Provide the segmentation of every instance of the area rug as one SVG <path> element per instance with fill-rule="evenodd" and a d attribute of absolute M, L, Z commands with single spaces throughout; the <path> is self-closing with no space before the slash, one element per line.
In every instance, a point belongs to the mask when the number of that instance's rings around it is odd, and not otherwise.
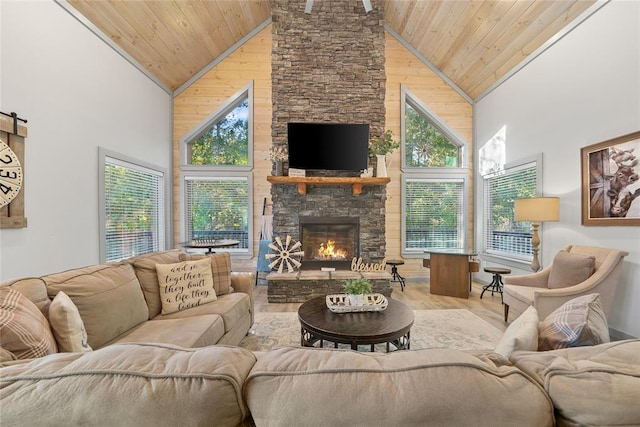
<path fill-rule="evenodd" d="M 449 309 L 445 310 L 414 310 L 415 318 L 414 324 L 411 329 L 411 349 L 444 348 L 467 350 L 488 350 L 493 349 L 502 335 L 501 331 L 471 312 L 465 309 Z M 261 312 L 256 314 L 254 324 L 248 335 L 244 337 L 239 346 L 252 351 L 264 351 L 283 346 L 300 346 L 300 324 L 296 312 L 278 313 Z M 349 348 L 349 345 L 340 345 L 339 348 Z M 333 347 L 332 343 L 324 345 Z"/>

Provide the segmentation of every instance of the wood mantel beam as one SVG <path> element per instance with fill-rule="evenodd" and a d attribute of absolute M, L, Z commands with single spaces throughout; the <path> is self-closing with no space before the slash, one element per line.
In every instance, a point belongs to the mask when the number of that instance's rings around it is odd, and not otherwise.
<path fill-rule="evenodd" d="M 342 185 L 348 185 L 352 186 L 352 192 L 354 196 L 356 196 L 362 193 L 363 186 L 368 185 L 387 185 L 390 181 L 390 177 L 373 177 L 369 178 L 353 177 L 300 177 L 278 176 L 268 176 L 267 181 L 273 184 L 293 184 L 297 185 L 298 193 L 305 196 L 307 189 L 307 185 L 331 185 L 335 186 Z"/>

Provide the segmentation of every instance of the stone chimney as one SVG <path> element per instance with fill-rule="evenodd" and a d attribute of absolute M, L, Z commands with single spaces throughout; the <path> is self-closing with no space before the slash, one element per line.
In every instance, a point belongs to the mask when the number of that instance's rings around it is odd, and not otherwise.
<path fill-rule="evenodd" d="M 272 0 L 272 99 L 273 105 L 272 140 L 275 145 L 287 144 L 287 122 L 370 123 L 370 136 L 381 136 L 385 126 L 385 44 L 383 0 L 372 0 L 372 10 L 367 13 L 361 0 L 315 0 L 310 14 L 305 13 L 306 0 Z"/>

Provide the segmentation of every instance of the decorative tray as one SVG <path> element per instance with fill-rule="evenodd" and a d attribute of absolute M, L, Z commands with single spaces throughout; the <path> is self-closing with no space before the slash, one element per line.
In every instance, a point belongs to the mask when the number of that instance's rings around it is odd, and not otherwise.
<path fill-rule="evenodd" d="M 344 294 L 326 295 L 326 304 L 330 311 L 337 313 L 339 313 L 373 311 L 382 311 L 386 309 L 388 305 L 388 300 L 384 295 L 377 293 L 364 295 L 364 303 L 360 305 L 352 305 L 348 295 Z"/>

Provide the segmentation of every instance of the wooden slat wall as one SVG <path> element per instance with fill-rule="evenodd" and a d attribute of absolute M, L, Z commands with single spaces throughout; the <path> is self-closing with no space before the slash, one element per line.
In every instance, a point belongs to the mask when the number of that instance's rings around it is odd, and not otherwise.
<path fill-rule="evenodd" d="M 256 239 L 253 251 L 257 254 L 257 241 L 264 197 L 270 198 L 270 186 L 266 178 L 271 172 L 271 165 L 268 152 L 271 146 L 271 126 L 272 112 L 271 89 L 271 26 L 269 25 L 182 92 L 174 100 L 174 130 L 173 145 L 174 167 L 174 241 L 179 243 L 181 210 L 180 205 L 183 196 L 180 192 L 180 141 L 226 102 L 226 101 L 253 80 L 254 121 L 253 130 L 254 142 L 253 168 L 254 224 L 253 234 Z"/>
<path fill-rule="evenodd" d="M 470 168 L 473 163 L 472 124 L 472 106 L 436 74 L 419 60 L 391 35 L 387 34 L 386 41 L 386 128 L 391 130 L 398 140 L 401 133 L 401 85 L 405 86 L 452 129 L 468 143 L 466 152 Z M 387 258 L 400 259 L 401 233 L 401 162 L 400 149 L 392 155 L 391 167 L 387 170 L 392 181 L 387 186 L 386 222 Z M 430 272 L 422 266 L 422 259 L 405 259 L 405 265 L 398 268 L 402 276 L 409 277 L 425 277 Z M 473 239 L 473 175 L 470 169 L 469 176 L 470 183 L 469 206 L 469 238 Z"/>
<path fill-rule="evenodd" d="M 181 211 L 180 204 L 179 153 L 180 140 L 251 80 L 254 81 L 254 212 L 254 236 L 258 236 L 263 198 L 270 198 L 270 184 L 266 181 L 271 172 L 271 164 L 268 158 L 268 151 L 271 145 L 271 37 L 271 26 L 268 26 L 244 45 L 175 98 L 174 103 L 174 192 L 175 242 L 179 241 Z M 467 153 L 472 155 L 472 106 L 412 54 L 393 37 L 386 34 L 386 71 L 387 75 L 386 100 L 386 128 L 390 129 L 397 138 L 400 134 L 400 84 L 406 86 L 463 138 L 469 142 Z M 392 154 L 392 163 L 389 172 L 391 183 L 387 185 L 387 258 L 400 258 L 400 205 L 401 201 L 400 186 L 400 150 Z M 407 259 L 405 265 L 399 268 L 406 277 L 424 277 L 429 273 L 422 265 L 421 259 Z M 472 198 L 470 194 L 469 232 L 472 237 Z M 255 258 L 245 266 L 255 265 Z M 257 240 L 253 252 L 257 255 Z"/>

